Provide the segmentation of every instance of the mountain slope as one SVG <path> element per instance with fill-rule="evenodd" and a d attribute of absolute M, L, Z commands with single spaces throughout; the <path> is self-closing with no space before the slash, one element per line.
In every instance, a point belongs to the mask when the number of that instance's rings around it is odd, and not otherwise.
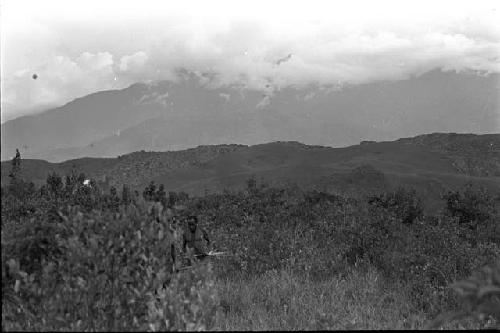
<path fill-rule="evenodd" d="M 243 188 L 247 179 L 253 175 L 273 185 L 292 182 L 302 187 L 338 193 L 348 193 L 355 195 L 386 190 L 401 185 L 413 186 L 422 195 L 428 207 L 435 209 L 439 203 L 440 194 L 449 189 L 455 189 L 470 181 L 484 186 L 492 193 L 500 193 L 500 135 L 469 135 L 436 133 L 388 142 L 373 142 L 342 148 L 332 148 L 320 146 L 310 146 L 295 142 L 276 142 L 251 146 L 235 145 L 202 146 L 182 151 L 166 152 L 138 152 L 111 159 L 86 158 L 57 163 L 34 160 L 22 160 L 23 178 L 42 184 L 50 171 L 68 174 L 73 167 L 77 172 L 81 171 L 109 185 L 129 184 L 134 189 L 142 190 L 151 180 L 165 185 L 167 190 L 184 191 L 193 194 L 202 194 L 205 190 L 214 191 Z M 472 150 L 486 153 L 470 160 L 471 168 L 465 170 L 455 163 L 456 159 L 467 155 Z M 2 162 L 2 186 L 7 184 L 10 162 Z"/>
<path fill-rule="evenodd" d="M 158 82 L 154 84 L 136 84 L 123 90 L 102 92 L 83 97 L 62 107 L 37 115 L 15 119 L 2 125 L 2 161 L 8 158 L 19 148 L 25 157 L 58 161 L 86 156 L 95 157 L 111 157 L 139 150 L 175 150 L 210 144 L 254 144 L 280 140 L 296 140 L 307 144 L 337 146 L 351 145 L 363 140 L 392 140 L 403 136 L 434 132 L 500 133 L 499 75 L 480 76 L 476 74 L 433 71 L 420 76 L 393 82 L 382 82 L 339 88 L 319 86 L 290 87 L 271 93 L 264 93 L 237 86 L 210 88 L 201 77 L 191 74 L 176 82 Z"/>

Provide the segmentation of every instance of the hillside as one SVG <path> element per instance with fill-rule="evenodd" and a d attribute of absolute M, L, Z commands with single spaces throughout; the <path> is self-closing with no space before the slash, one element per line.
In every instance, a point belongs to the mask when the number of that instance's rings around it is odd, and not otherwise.
<path fill-rule="evenodd" d="M 499 77 L 496 73 L 486 76 L 475 73 L 431 71 L 420 76 L 398 81 L 386 81 L 353 86 L 296 86 L 262 92 L 239 86 L 212 87 L 209 76 L 186 72 L 178 82 L 163 81 L 147 84 L 139 83 L 122 90 L 98 92 L 75 100 L 63 106 L 34 115 L 21 117 L 2 124 L 2 160 L 9 159 L 18 147 L 25 158 L 42 159 L 55 162 L 84 157 L 112 157 L 141 150 L 165 151 L 180 150 L 202 145 L 235 144 L 252 145 L 275 141 L 299 141 L 309 145 L 340 147 L 355 144 L 362 140 L 394 140 L 404 136 L 435 132 L 496 133 L 500 132 Z M 468 161 L 457 161 L 466 170 Z"/>
<path fill-rule="evenodd" d="M 500 176 L 500 161 L 498 157 L 500 153 L 500 143 L 498 139 L 498 135 L 486 135 L 478 136 L 471 134 L 460 135 L 458 134 L 449 134 L 435 133 L 430 135 L 424 135 L 409 139 L 399 139 L 403 143 L 424 146 L 429 148 L 433 151 L 440 152 L 447 154 L 452 162 L 454 168 L 461 173 L 474 176 Z"/>
<path fill-rule="evenodd" d="M 56 163 L 27 159 L 22 162 L 22 174 L 25 179 L 43 184 L 48 173 L 53 171 L 67 175 L 73 168 L 110 185 L 120 186 L 126 184 L 138 189 L 144 188 L 151 180 L 165 185 L 167 190 L 185 191 L 191 194 L 201 194 L 207 191 L 243 188 L 246 180 L 253 175 L 258 179 L 274 185 L 286 183 L 295 183 L 301 187 L 339 193 L 359 194 L 384 190 L 404 185 L 416 188 L 431 209 L 437 208 L 435 201 L 443 191 L 456 188 L 468 182 L 480 184 L 493 192 L 500 193 L 500 135 L 469 135 L 436 133 L 386 142 L 373 142 L 342 148 L 305 145 L 297 142 L 276 142 L 252 146 L 234 145 L 201 146 L 187 150 L 170 152 L 137 152 L 110 159 L 85 158 Z M 2 162 L 2 186 L 8 182 L 9 162 Z"/>

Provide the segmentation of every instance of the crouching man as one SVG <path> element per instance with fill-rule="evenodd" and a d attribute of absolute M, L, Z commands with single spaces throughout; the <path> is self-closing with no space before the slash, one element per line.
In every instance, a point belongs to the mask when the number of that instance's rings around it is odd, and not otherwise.
<path fill-rule="evenodd" d="M 193 215 L 188 217 L 187 222 L 187 226 L 186 230 L 183 235 L 183 250 L 185 254 L 189 251 L 198 259 L 204 259 L 208 254 L 208 248 L 210 245 L 210 241 L 207 232 L 203 228 L 198 225 L 198 217 Z M 191 262 L 188 258 L 188 264 L 191 265 Z"/>

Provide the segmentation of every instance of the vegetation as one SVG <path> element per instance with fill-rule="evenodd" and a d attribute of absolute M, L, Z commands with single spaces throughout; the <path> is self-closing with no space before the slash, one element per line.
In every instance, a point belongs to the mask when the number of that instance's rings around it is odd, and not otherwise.
<path fill-rule="evenodd" d="M 57 174 L 50 174 L 43 186 L 37 187 L 18 178 L 20 165 L 16 159 L 9 186 L 2 189 L 2 330 L 77 330 L 94 331 L 117 330 L 143 330 L 376 329 L 410 329 L 427 327 L 464 328 L 498 327 L 500 299 L 500 215 L 494 198 L 483 190 L 468 186 L 462 190 L 445 194 L 446 210 L 435 216 L 424 216 L 421 202 L 413 190 L 402 188 L 380 195 L 356 199 L 314 191 L 305 191 L 296 186 L 270 187 L 252 178 L 248 180 L 246 190 L 207 194 L 201 197 L 190 197 L 184 193 L 169 192 L 160 184 L 151 183 L 141 192 L 131 192 L 128 186 L 103 191 L 83 174 L 72 173 L 64 178 Z M 172 255 L 178 241 L 178 231 L 175 221 L 178 215 L 199 215 L 203 226 L 209 231 L 215 248 L 228 254 L 207 263 L 200 263 L 190 270 L 180 270 Z"/>

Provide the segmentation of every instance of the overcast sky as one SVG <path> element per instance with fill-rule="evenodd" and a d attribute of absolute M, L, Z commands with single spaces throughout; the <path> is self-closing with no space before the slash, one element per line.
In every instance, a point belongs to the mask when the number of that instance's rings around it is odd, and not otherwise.
<path fill-rule="evenodd" d="M 500 0 L 449 1 L 344 1 L 208 0 L 194 1 L 108 1 L 2 0 L 1 5 L 1 46 L 2 122 L 48 105 L 59 105 L 95 91 L 125 87 L 138 81 L 173 79 L 176 68 L 183 67 L 194 71 L 218 73 L 218 84 L 243 83 L 254 89 L 263 89 L 269 82 L 274 90 L 292 84 L 297 85 L 313 83 L 328 84 L 372 82 L 376 80 L 401 79 L 437 68 L 460 71 L 469 69 L 487 72 L 500 72 Z"/>

